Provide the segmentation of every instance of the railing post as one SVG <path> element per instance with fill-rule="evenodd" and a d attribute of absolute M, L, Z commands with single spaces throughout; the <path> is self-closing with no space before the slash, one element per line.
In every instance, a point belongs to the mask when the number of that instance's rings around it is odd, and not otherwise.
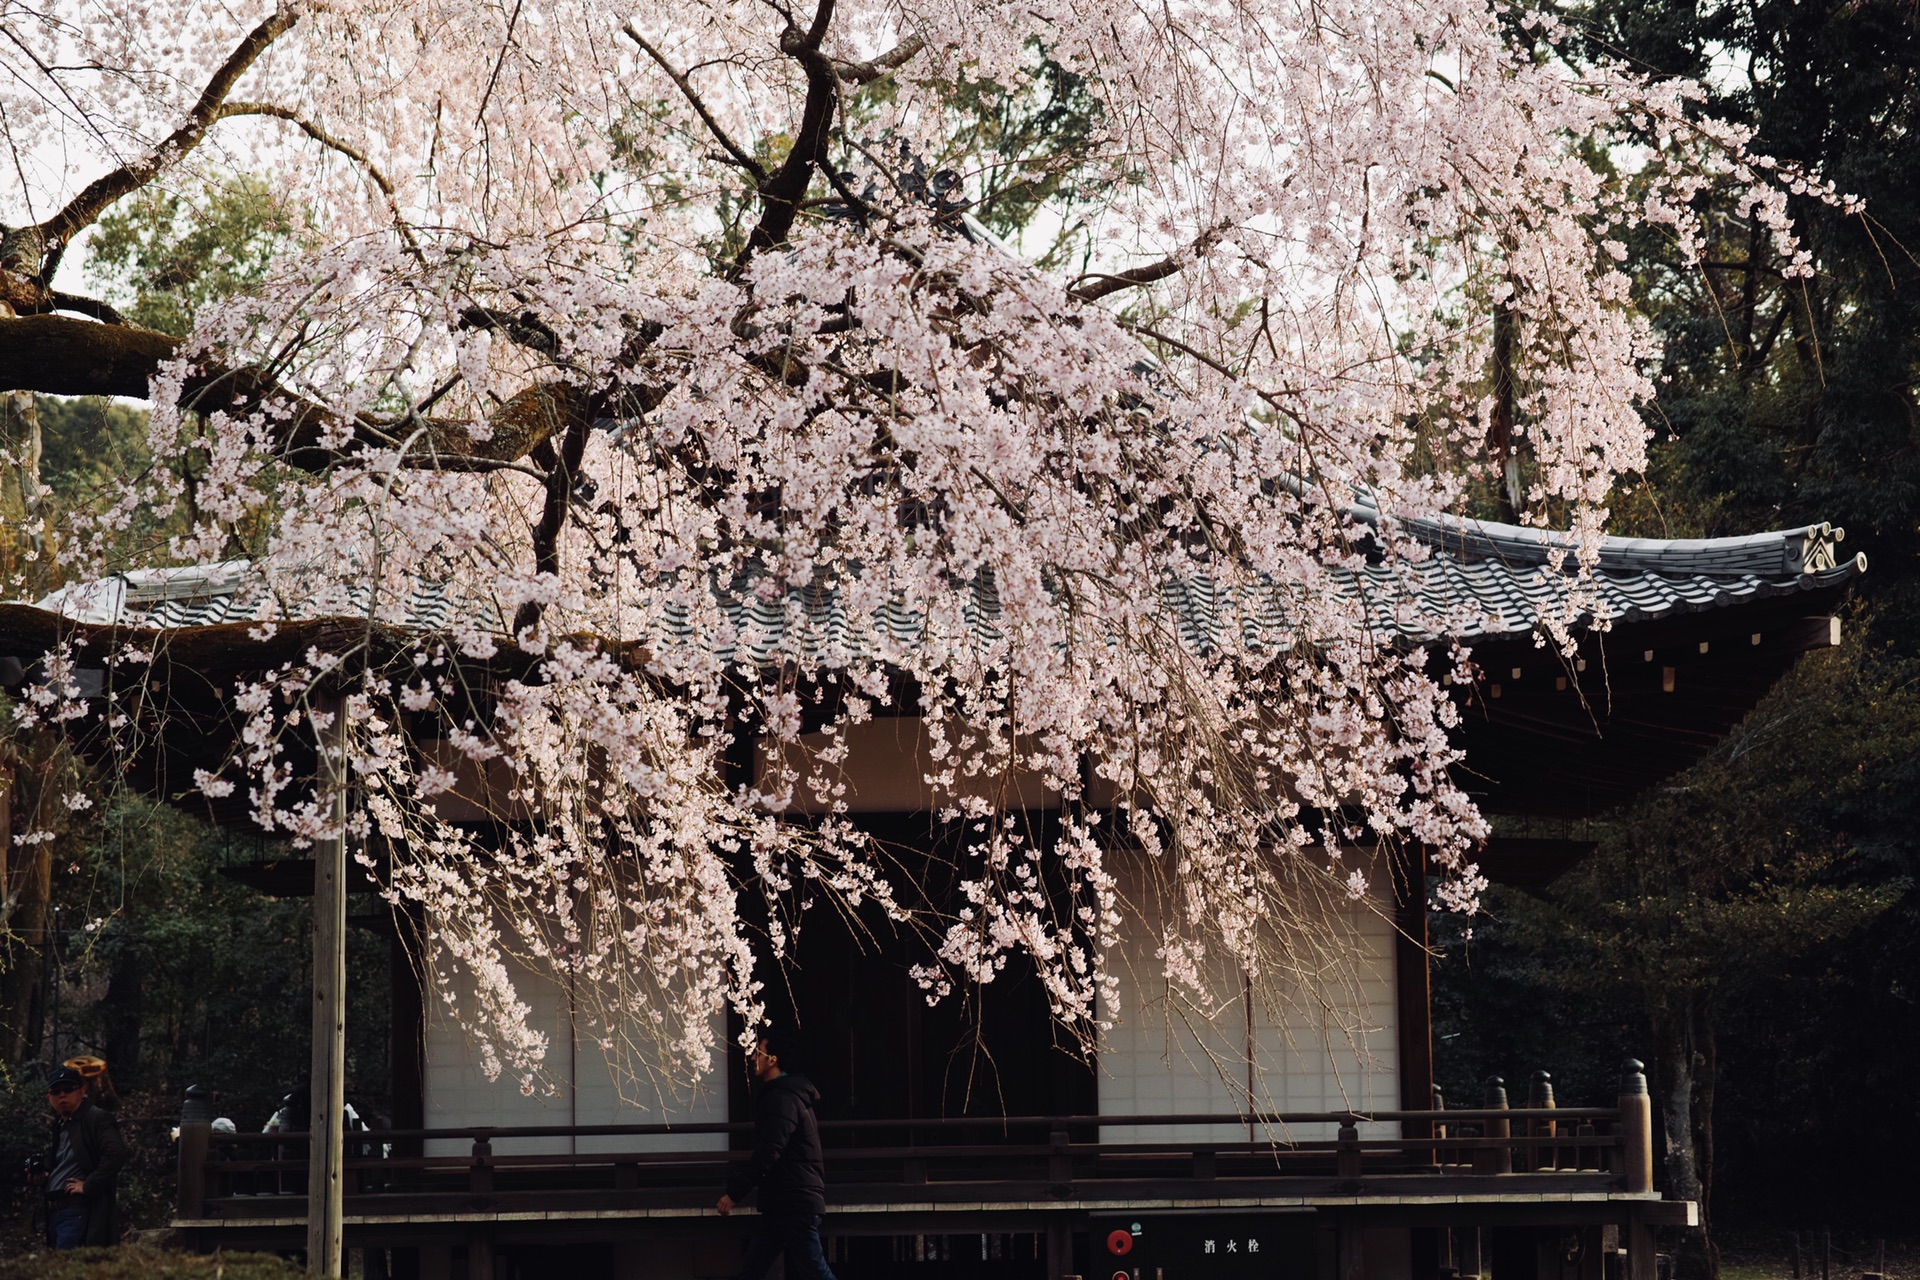
<path fill-rule="evenodd" d="M 204 1212 L 207 1187 L 207 1172 L 212 1118 L 210 1094 L 205 1087 L 195 1084 L 187 1087 L 182 1105 L 177 1153 L 177 1211 L 181 1218 L 200 1218 Z"/>
<path fill-rule="evenodd" d="M 1556 1109 L 1556 1104 L 1550 1074 L 1543 1069 L 1531 1076 L 1528 1103 L 1529 1110 Z M 1555 1171 L 1560 1164 L 1556 1147 L 1529 1147 L 1527 1167 L 1536 1171 Z M 1528 1122 L 1529 1137 L 1551 1139 L 1557 1136 L 1557 1126 L 1555 1120 L 1535 1118 Z"/>
<path fill-rule="evenodd" d="M 1432 1152 L 1431 1163 L 1443 1167 L 1451 1162 L 1452 1153 L 1444 1147 L 1436 1145 Z M 1431 1110 L 1442 1111 L 1446 1109 L 1445 1096 L 1441 1087 L 1436 1084 L 1431 1087 Z M 1449 1126 L 1443 1121 L 1436 1121 L 1433 1127 L 1433 1136 L 1443 1143 L 1450 1135 Z"/>
<path fill-rule="evenodd" d="M 1513 1171 L 1511 1147 L 1505 1143 L 1511 1137 L 1510 1120 L 1503 1118 L 1489 1118 L 1482 1127 L 1484 1136 L 1499 1143 L 1478 1149 L 1475 1153 L 1474 1165 L 1476 1174 L 1507 1174 Z M 1488 1079 L 1484 1107 L 1489 1110 L 1506 1111 L 1509 1105 L 1503 1078 L 1495 1074 Z"/>
<path fill-rule="evenodd" d="M 1049 1135 L 1048 1179 L 1054 1194 L 1062 1196 L 1067 1195 L 1072 1179 L 1072 1167 L 1068 1132 L 1064 1130 L 1052 1130 Z"/>
<path fill-rule="evenodd" d="M 1343 1182 L 1357 1182 L 1361 1175 L 1361 1150 L 1359 1144 L 1357 1127 L 1352 1116 L 1344 1119 L 1339 1127 L 1336 1152 L 1336 1177 Z"/>
<path fill-rule="evenodd" d="M 1619 1105 L 1624 1161 L 1624 1188 L 1630 1192 L 1647 1192 L 1653 1189 L 1652 1106 L 1643 1064 L 1634 1058 L 1625 1062 Z"/>
<path fill-rule="evenodd" d="M 1215 1149 L 1196 1147 L 1192 1153 L 1191 1177 L 1197 1181 L 1211 1181 L 1217 1178 L 1217 1153 Z"/>
<path fill-rule="evenodd" d="M 491 1129 L 475 1130 L 469 1176 L 469 1191 L 476 1193 L 491 1193 L 494 1188 L 494 1167 L 490 1139 Z"/>

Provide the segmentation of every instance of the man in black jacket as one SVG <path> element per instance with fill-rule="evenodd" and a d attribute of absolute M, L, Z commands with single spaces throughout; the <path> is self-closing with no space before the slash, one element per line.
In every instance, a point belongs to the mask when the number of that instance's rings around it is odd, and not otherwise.
<path fill-rule="evenodd" d="M 739 1201 L 757 1189 L 760 1221 L 739 1274 L 740 1280 L 762 1280 L 778 1257 L 785 1256 L 787 1280 L 835 1280 L 823 1254 L 819 1230 L 824 1207 L 824 1165 L 814 1108 L 820 1095 L 810 1082 L 786 1068 L 796 1065 L 801 1051 L 795 1036 L 777 1030 L 763 1033 L 748 1062 L 756 1085 L 754 1146 L 751 1161 L 733 1173 L 715 1208 L 723 1216 L 729 1215 Z"/>
<path fill-rule="evenodd" d="M 84 1079 L 70 1067 L 58 1067 L 49 1075 L 48 1101 L 55 1114 L 51 1146 L 46 1157 L 47 1241 L 55 1249 L 113 1245 L 119 1236 L 116 1207 L 117 1176 L 129 1154 L 113 1115 L 87 1099 Z"/>

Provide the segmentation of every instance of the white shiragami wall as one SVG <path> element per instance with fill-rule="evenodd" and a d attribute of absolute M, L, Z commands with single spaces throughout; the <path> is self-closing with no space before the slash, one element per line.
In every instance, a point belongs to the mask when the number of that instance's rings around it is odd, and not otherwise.
<path fill-rule="evenodd" d="M 1303 951 L 1295 971 L 1250 981 L 1236 966 L 1209 958 L 1205 999 L 1170 986 L 1161 975 L 1157 897 L 1138 868 L 1118 870 L 1121 893 L 1148 917 L 1147 927 L 1134 927 L 1116 948 L 1120 994 L 1118 1011 L 1102 1011 L 1116 1024 L 1103 1037 L 1098 1062 L 1099 1112 L 1103 1115 L 1184 1115 L 1391 1110 L 1400 1107 L 1396 1018 L 1395 934 L 1388 878 L 1382 874 L 1369 897 L 1358 901 L 1329 900 L 1311 908 L 1301 926 L 1332 944 Z M 1239 1124 L 1103 1125 L 1103 1142 L 1321 1141 L 1335 1137 L 1334 1125 L 1308 1124 L 1275 1128 Z"/>
<path fill-rule="evenodd" d="M 530 1006 L 528 1024 L 550 1038 L 544 1076 L 531 1094 L 523 1093 L 519 1081 L 508 1071 L 490 1083 L 481 1068 L 481 1051 L 448 1015 L 438 995 L 427 994 L 424 1093 L 426 1127 L 508 1127 L 719 1123 L 727 1119 L 724 1039 L 715 1052 L 715 1068 L 691 1092 L 657 1098 L 646 1080 L 630 1082 L 625 1090 L 633 1102 L 622 1101 L 615 1068 L 600 1048 L 598 1032 L 590 1026 L 591 1003 L 577 999 L 567 987 L 509 961 L 508 966 L 521 999 Z M 495 1139 L 493 1147 L 500 1154 L 721 1151 L 727 1146 L 724 1133 Z M 471 1145 L 461 1140 L 429 1141 L 427 1155 L 467 1154 Z M 463 1011 L 473 1007 L 471 979 L 457 976 L 456 996 Z"/>

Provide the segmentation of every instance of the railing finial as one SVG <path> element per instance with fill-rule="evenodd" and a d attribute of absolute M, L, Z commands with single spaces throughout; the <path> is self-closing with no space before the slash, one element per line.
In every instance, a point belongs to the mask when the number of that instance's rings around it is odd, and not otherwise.
<path fill-rule="evenodd" d="M 196 1083 L 188 1085 L 185 1091 L 180 1117 L 182 1124 L 203 1123 L 210 1123 L 213 1118 L 212 1111 L 211 1091 L 204 1086 Z"/>

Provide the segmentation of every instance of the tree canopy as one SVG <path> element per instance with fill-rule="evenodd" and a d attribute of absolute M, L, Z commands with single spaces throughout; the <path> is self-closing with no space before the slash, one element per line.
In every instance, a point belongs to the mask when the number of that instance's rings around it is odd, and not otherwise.
<path fill-rule="evenodd" d="M 0 387 L 151 398 L 150 465 L 65 534 L 74 573 L 111 569 L 134 521 L 165 531 L 174 563 L 244 559 L 263 634 L 292 616 L 363 616 L 383 640 L 315 651 L 234 691 L 249 725 L 231 761 L 198 779 L 208 795 L 246 794 L 259 826 L 305 841 L 333 835 L 330 803 L 293 775 L 289 742 L 339 732 L 355 830 L 394 849 L 388 890 L 435 920 L 433 971 L 466 970 L 479 1001 L 458 1011 L 519 1072 L 541 1055 L 501 956 L 564 968 L 651 1039 L 636 1060 L 678 1075 L 707 1063 L 720 1006 L 757 1018 L 757 974 L 818 895 L 920 912 L 835 790 L 851 729 L 901 703 L 924 724 L 941 813 L 967 825 L 960 903 L 932 918 L 926 989 L 991 980 L 1010 953 L 1032 957 L 1059 1019 L 1089 1035 L 1116 998 L 1105 955 L 1126 916 L 1108 861 L 1123 847 L 1171 886 L 1160 951 L 1169 981 L 1199 988 L 1209 954 L 1261 975 L 1291 963 L 1284 937 L 1320 894 L 1365 891 L 1355 845 L 1422 843 L 1445 867 L 1444 901 L 1471 904 L 1482 819 L 1450 778 L 1453 657 L 1390 642 L 1372 620 L 1418 600 L 1365 601 L 1329 587 L 1366 555 L 1413 555 L 1395 521 L 1463 506 L 1493 470 L 1512 510 L 1567 524 L 1570 564 L 1594 549 L 1615 476 L 1642 466 L 1654 334 L 1631 310 L 1630 245 L 1654 226 L 1695 259 L 1715 245 L 1708 198 L 1733 200 L 1785 279 L 1810 269 L 1785 217 L 1789 194 L 1847 202 L 1694 107 L 1696 89 L 1571 52 L 1559 20 L 1457 0 L 1327 5 L 1054 3 L 667 3 L 630 22 L 575 0 L 116 7 L 45 2 L 10 22 L 0 133 L 9 147 Z M 193 187 L 242 191 L 272 252 L 207 262 L 177 230 Z M 464 771 L 491 772 L 538 822 L 485 849 L 433 807 Z M 90 227 L 103 267 L 166 268 L 128 311 L 62 287 L 65 254 Z M 1057 837 L 1036 849 L 998 803 L 1027 777 L 1066 800 Z M 453 622 L 421 630 L 408 605 L 424 582 L 454 600 Z M 1053 244 L 1043 269 L 996 243 L 992 225 Z M 75 713 L 55 681 L 23 706 L 47 725 Z M 1216 613 L 1199 642 L 1179 601 L 1199 586 Z M 526 661 L 478 690 L 462 674 L 506 652 Z M 1576 573 L 1551 631 L 1563 636 L 1587 605 Z M 746 893 L 776 922 L 760 940 L 742 922 Z M 1356 491 L 1385 513 L 1377 529 L 1353 517 Z"/>

